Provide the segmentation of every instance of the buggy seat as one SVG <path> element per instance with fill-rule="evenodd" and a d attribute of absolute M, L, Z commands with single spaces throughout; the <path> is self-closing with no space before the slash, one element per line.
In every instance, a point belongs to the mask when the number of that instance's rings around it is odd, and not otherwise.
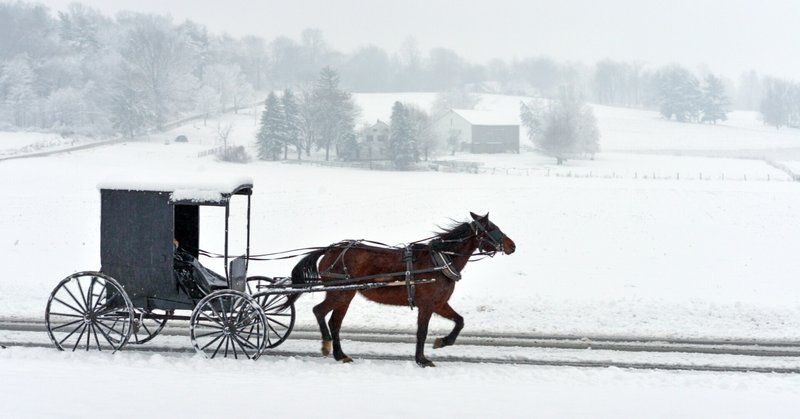
<path fill-rule="evenodd" d="M 205 267 L 191 254 L 183 248 L 179 248 L 175 251 L 174 264 L 174 274 L 178 287 L 183 289 L 191 297 L 197 299 L 201 298 L 216 290 L 228 288 L 228 283 L 225 277 Z"/>

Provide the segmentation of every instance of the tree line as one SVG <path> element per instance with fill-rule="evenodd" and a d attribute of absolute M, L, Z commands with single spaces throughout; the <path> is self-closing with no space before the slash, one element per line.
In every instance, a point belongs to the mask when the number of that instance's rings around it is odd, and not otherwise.
<path fill-rule="evenodd" d="M 315 82 L 323 67 L 336 68 L 342 88 L 350 92 L 451 91 L 492 92 L 558 99 L 563 86 L 571 86 L 579 96 L 600 104 L 657 109 L 670 118 L 687 121 L 716 122 L 731 108 L 762 111 L 765 122 L 777 126 L 798 126 L 798 90 L 794 82 L 747 72 L 737 82 L 704 72 L 693 72 L 678 65 L 652 69 L 640 63 L 603 60 L 589 66 L 579 63 L 561 63 L 547 57 L 528 57 L 509 61 L 496 59 L 484 64 L 471 63 L 447 48 L 434 48 L 424 52 L 411 37 L 393 54 L 371 44 L 346 54 L 330 46 L 318 29 L 305 29 L 297 39 L 282 36 L 269 41 L 252 35 L 238 38 L 210 33 L 205 26 L 189 21 L 175 23 L 170 17 L 126 12 L 112 18 L 78 3 L 54 14 L 44 5 L 17 2 L 0 4 L 0 127 L 41 128 L 103 134 L 114 132 L 132 136 L 187 115 L 210 116 L 254 102 L 266 92 L 291 87 L 300 90 Z"/>
<path fill-rule="evenodd" d="M 368 126 L 356 128 L 356 121 L 359 111 L 352 98 L 352 94 L 340 88 L 340 78 L 338 72 L 329 67 L 324 67 L 311 87 L 297 93 L 291 88 L 286 88 L 279 94 L 270 91 L 265 101 L 255 142 L 259 160 L 284 160 L 289 158 L 290 151 L 299 160 L 303 155 L 310 156 L 312 150 L 324 150 L 326 161 L 334 157 L 343 160 L 371 158 L 360 154 Z M 392 109 L 385 154 L 377 157 L 391 161 L 397 169 L 409 169 L 417 162 L 427 159 L 430 152 L 437 148 L 437 141 L 432 129 L 432 120 L 427 112 L 412 105 L 395 102 Z M 453 100 L 444 94 L 437 97 L 437 106 L 444 107 L 450 106 Z"/>

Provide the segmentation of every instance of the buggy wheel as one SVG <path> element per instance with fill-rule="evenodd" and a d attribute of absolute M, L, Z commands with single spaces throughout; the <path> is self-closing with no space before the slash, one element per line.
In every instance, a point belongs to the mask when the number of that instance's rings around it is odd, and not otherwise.
<path fill-rule="evenodd" d="M 162 331 L 166 324 L 169 316 L 173 314 L 174 310 L 148 309 L 144 309 L 136 308 L 133 325 L 133 330 L 130 342 L 132 344 L 143 344 L 153 339 Z"/>
<path fill-rule="evenodd" d="M 283 343 L 290 334 L 294 326 L 296 314 L 294 304 L 287 304 L 289 295 L 285 294 L 271 294 L 265 286 L 279 286 L 289 282 L 289 278 L 276 279 L 260 276 L 255 276 L 247 279 L 248 289 L 261 307 L 267 319 L 268 325 L 267 341 L 266 348 L 274 348 Z"/>
<path fill-rule="evenodd" d="M 190 334 L 193 345 L 198 352 L 211 359 L 218 356 L 240 358 L 257 359 L 264 349 L 266 342 L 267 321 L 261 308 L 253 298 L 244 293 L 233 290 L 219 290 L 210 294 L 201 300 L 195 308 L 190 319 Z"/>
<path fill-rule="evenodd" d="M 99 272 L 79 272 L 64 279 L 58 284 L 49 297 L 45 313 L 46 326 L 50 339 L 59 350 L 108 350 L 114 352 L 122 348 L 128 341 L 131 336 L 134 310 L 131 301 L 120 284 L 112 278 Z"/>

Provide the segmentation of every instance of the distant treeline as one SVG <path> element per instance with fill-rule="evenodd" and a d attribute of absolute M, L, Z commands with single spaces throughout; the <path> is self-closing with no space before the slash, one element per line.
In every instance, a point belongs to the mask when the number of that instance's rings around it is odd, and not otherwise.
<path fill-rule="evenodd" d="M 0 4 L 0 128 L 39 128 L 90 134 L 117 132 L 129 137 L 187 115 L 210 115 L 265 99 L 267 92 L 292 86 L 301 90 L 313 83 L 325 66 L 337 70 L 344 90 L 354 92 L 453 91 L 485 92 L 556 98 L 566 85 L 594 103 L 661 110 L 665 117 L 698 122 L 709 120 L 702 108 L 710 96 L 719 99 L 721 114 L 730 109 L 762 110 L 765 122 L 779 126 L 800 124 L 800 91 L 796 83 L 746 72 L 736 81 L 676 66 L 650 68 L 642 64 L 604 60 L 592 65 L 558 62 L 546 57 L 532 57 L 510 61 L 494 60 L 486 64 L 473 64 L 447 48 L 435 48 L 423 53 L 411 38 L 394 54 L 375 46 L 366 46 L 345 54 L 328 45 L 319 29 L 305 29 L 298 40 L 285 37 L 268 40 L 253 36 L 238 38 L 210 33 L 205 26 L 192 22 L 174 23 L 170 17 L 126 12 L 112 18 L 78 3 L 56 13 L 41 5 L 17 2 Z M 683 103 L 684 110 L 673 111 L 675 101 Z M 710 122 L 720 119 L 715 113 Z"/>

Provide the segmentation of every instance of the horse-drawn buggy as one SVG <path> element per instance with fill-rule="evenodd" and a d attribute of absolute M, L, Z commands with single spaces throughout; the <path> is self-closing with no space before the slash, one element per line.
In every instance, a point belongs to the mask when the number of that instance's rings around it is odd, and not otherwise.
<path fill-rule="evenodd" d="M 338 361 L 351 361 L 340 349 L 339 330 L 351 299 L 358 292 L 375 301 L 388 304 L 407 304 L 418 309 L 417 362 L 424 366 L 433 364 L 422 354 L 429 319 L 434 312 L 456 322 L 450 335 L 437 339 L 434 348 L 453 344 L 464 322 L 447 303 L 462 269 L 474 254 L 513 253 L 515 244 L 484 216 L 472 215 L 473 221 L 456 225 L 430 238 L 400 248 L 362 240 L 347 240 L 327 246 L 278 253 L 305 251 L 290 277 L 246 277 L 250 260 L 264 260 L 266 255 L 250 255 L 250 231 L 252 179 L 235 178 L 201 185 L 154 183 L 107 182 L 100 185 L 101 211 L 100 247 L 101 270 L 74 273 L 61 281 L 51 293 L 45 312 L 46 329 L 53 343 L 59 350 L 120 350 L 127 344 L 142 344 L 156 337 L 170 320 L 188 321 L 192 345 L 207 357 L 257 358 L 268 349 L 280 345 L 291 333 L 295 320 L 295 300 L 303 293 L 326 292 L 326 298 L 313 310 L 320 326 L 325 356 L 332 352 Z M 201 219 L 200 208 L 215 207 L 222 211 L 223 253 L 217 255 L 200 250 Z M 243 233 L 236 236 L 244 242 L 244 254 L 234 258 L 229 255 L 231 236 L 231 202 L 244 201 L 238 206 L 244 213 Z M 224 274 L 215 273 L 198 262 L 200 255 L 220 257 Z"/>

